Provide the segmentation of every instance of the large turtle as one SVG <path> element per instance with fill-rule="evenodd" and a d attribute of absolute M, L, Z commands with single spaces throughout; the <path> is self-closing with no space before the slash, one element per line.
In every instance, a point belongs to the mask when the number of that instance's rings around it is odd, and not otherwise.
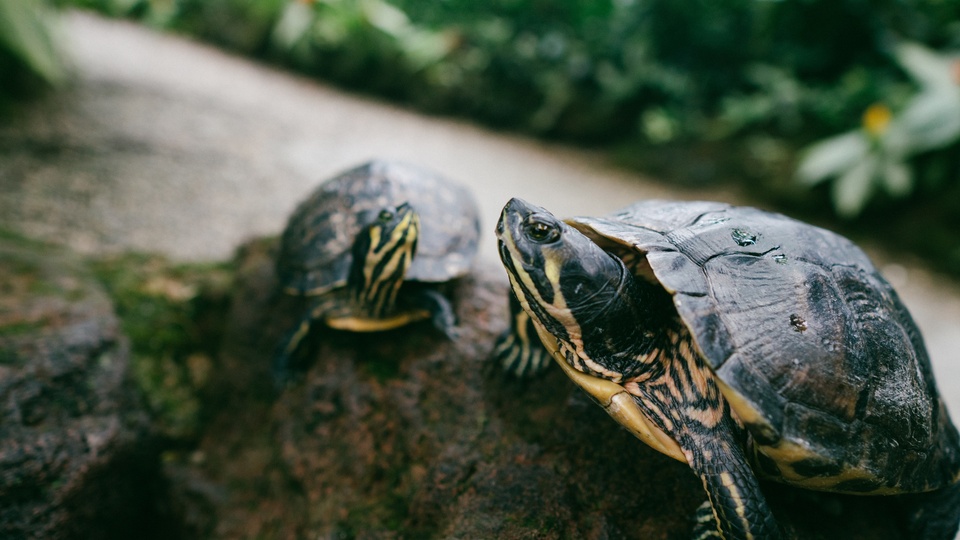
<path fill-rule="evenodd" d="M 710 202 L 644 201 L 604 218 L 558 219 L 545 210 L 514 198 L 505 206 L 497 226 L 500 255 L 522 312 L 515 313 L 514 343 L 522 341 L 527 320 L 562 369 L 628 430 L 657 450 L 689 465 L 702 481 L 709 499 L 696 515 L 695 535 L 699 538 L 754 539 L 780 538 L 783 534 L 764 498 L 756 477 L 773 479 L 809 489 L 868 495 L 919 494 L 900 497 L 910 538 L 953 539 L 960 517 L 960 439 L 937 392 L 923 340 L 902 302 L 860 249 L 839 235 L 774 213 Z"/>
<path fill-rule="evenodd" d="M 478 207 L 468 190 L 430 171 L 404 163 L 376 160 L 346 171 L 323 183 L 293 212 L 283 233 L 277 264 L 278 277 L 284 293 L 310 298 L 309 307 L 280 345 L 275 364 L 277 375 L 282 378 L 289 373 L 293 354 L 316 320 L 331 328 L 360 332 L 387 330 L 428 318 L 444 333 L 452 336 L 456 320 L 450 303 L 436 285 L 467 274 L 476 255 L 479 236 Z"/>

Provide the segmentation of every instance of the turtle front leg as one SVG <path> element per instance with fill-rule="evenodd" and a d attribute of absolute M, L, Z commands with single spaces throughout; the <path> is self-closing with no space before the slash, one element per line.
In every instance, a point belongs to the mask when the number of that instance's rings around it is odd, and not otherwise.
<path fill-rule="evenodd" d="M 300 345 L 308 334 L 312 326 L 313 318 L 310 313 L 300 319 L 293 329 L 286 334 L 277 345 L 273 360 L 272 371 L 276 385 L 279 387 L 283 387 L 290 381 L 295 370 L 295 363 L 296 353 Z"/>
<path fill-rule="evenodd" d="M 407 312 L 411 321 L 428 318 L 436 329 L 443 333 L 446 337 L 452 340 L 458 337 L 457 321 L 454 309 L 449 299 L 433 286 L 408 284 L 403 297 L 400 312 Z"/>
<path fill-rule="evenodd" d="M 708 499 L 696 510 L 694 517 L 694 528 L 691 536 L 691 540 L 724 540 L 721 531 L 712 507 Z"/>
<path fill-rule="evenodd" d="M 301 346 L 313 327 L 314 322 L 320 320 L 325 312 L 330 309 L 330 301 L 319 301 L 313 303 L 303 314 L 291 330 L 286 333 L 276 346 L 273 359 L 272 371 L 277 388 L 281 388 L 293 379 L 295 374 L 304 368 L 299 364 L 303 355 L 300 350 Z"/>
<path fill-rule="evenodd" d="M 653 426 L 670 436 L 677 444 L 691 469 L 701 480 L 707 495 L 708 510 L 702 507 L 695 515 L 694 539 L 754 540 L 778 540 L 784 537 L 768 505 L 744 449 L 746 438 L 743 429 L 733 418 L 729 407 L 713 380 L 702 371 L 702 366 L 693 366 L 693 369 L 674 371 L 656 382 L 634 386 L 634 382 L 626 385 L 643 415 Z"/>
<path fill-rule="evenodd" d="M 548 366 L 552 357 L 542 344 L 530 316 L 523 310 L 512 289 L 509 293 L 510 327 L 498 337 L 493 353 L 495 357 L 501 364 L 504 370 L 519 377 L 524 377 L 538 374 Z"/>
<path fill-rule="evenodd" d="M 716 539 L 733 540 L 774 540 L 783 538 L 780 528 L 773 516 L 760 489 L 757 479 L 745 457 L 737 446 L 715 449 L 710 460 L 703 455 L 694 458 L 691 466 L 700 477 L 707 494 L 706 508 L 701 507 L 695 516 L 696 522 L 692 537 L 696 540 Z"/>

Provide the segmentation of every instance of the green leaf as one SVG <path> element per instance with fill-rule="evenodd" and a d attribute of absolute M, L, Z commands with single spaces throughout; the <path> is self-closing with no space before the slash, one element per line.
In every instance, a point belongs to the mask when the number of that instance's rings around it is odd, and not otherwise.
<path fill-rule="evenodd" d="M 815 185 L 830 177 L 842 174 L 853 167 L 867 156 L 869 149 L 869 144 L 862 132 L 857 130 L 829 138 L 814 144 L 807 149 L 796 173 L 797 179 L 802 183 L 808 185 Z"/>
<path fill-rule="evenodd" d="M 37 0 L 0 0 L 0 47 L 4 47 L 11 51 L 25 63 L 30 69 L 49 83 L 54 84 L 62 82 L 65 77 L 65 71 L 61 60 L 59 48 L 53 30 L 54 12 L 43 3 Z"/>

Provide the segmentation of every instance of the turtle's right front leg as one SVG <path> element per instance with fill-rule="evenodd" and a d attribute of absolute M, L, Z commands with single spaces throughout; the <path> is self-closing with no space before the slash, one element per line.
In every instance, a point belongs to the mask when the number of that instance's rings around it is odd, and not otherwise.
<path fill-rule="evenodd" d="M 296 373 L 302 370 L 304 366 L 300 365 L 298 352 L 305 339 L 309 334 L 314 322 L 318 320 L 321 313 L 326 307 L 322 304 L 317 304 L 309 308 L 301 317 L 291 330 L 279 341 L 274 354 L 272 371 L 276 385 L 281 388 L 293 379 Z"/>
<path fill-rule="evenodd" d="M 494 351 L 494 356 L 501 364 L 503 369 L 519 377 L 524 377 L 534 375 L 544 370 L 551 363 L 551 356 L 543 346 L 538 336 L 535 328 L 529 316 L 522 308 L 512 289 L 509 293 L 510 327 L 498 338 Z"/>

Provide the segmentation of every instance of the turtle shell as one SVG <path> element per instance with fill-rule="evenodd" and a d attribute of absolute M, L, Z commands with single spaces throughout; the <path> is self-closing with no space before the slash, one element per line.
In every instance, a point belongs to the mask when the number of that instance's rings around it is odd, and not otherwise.
<path fill-rule="evenodd" d="M 710 202 L 644 201 L 604 218 L 573 218 L 568 223 L 620 256 L 639 275 L 654 278 L 672 295 L 677 311 L 693 337 L 697 348 L 719 377 L 721 389 L 756 441 L 758 465 L 770 476 L 813 489 L 865 493 L 915 492 L 933 489 L 955 481 L 960 465 L 958 436 L 937 393 L 927 352 L 915 323 L 896 294 L 858 247 L 840 235 L 771 212 Z"/>
<path fill-rule="evenodd" d="M 352 260 L 351 248 L 355 238 L 364 225 L 375 220 L 381 209 L 408 203 L 419 213 L 421 226 L 416 253 L 406 276 L 407 280 L 426 282 L 444 282 L 467 273 L 476 254 L 479 236 L 479 212 L 471 193 L 466 189 L 430 171 L 404 163 L 378 160 L 369 162 L 341 174 L 323 183 L 294 210 L 282 235 L 277 267 L 281 285 L 292 294 L 319 294 L 345 285 Z"/>

